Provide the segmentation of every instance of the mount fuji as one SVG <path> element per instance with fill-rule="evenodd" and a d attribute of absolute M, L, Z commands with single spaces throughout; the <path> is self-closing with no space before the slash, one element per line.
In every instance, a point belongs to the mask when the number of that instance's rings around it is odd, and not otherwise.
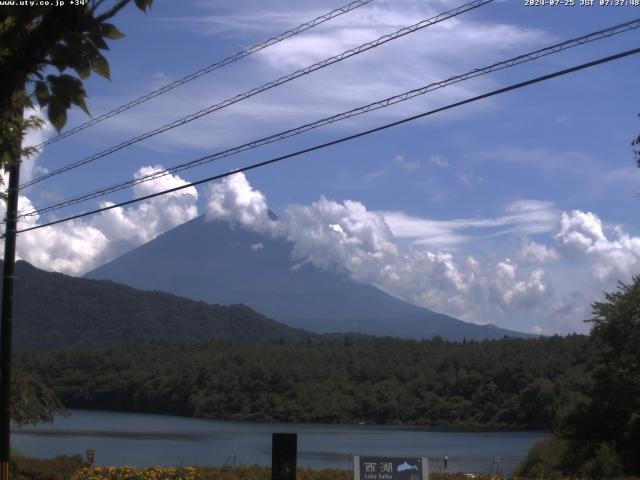
<path fill-rule="evenodd" d="M 409 303 L 390 295 L 371 285 L 356 282 L 346 273 L 318 268 L 311 264 L 295 262 L 292 258 L 293 244 L 286 240 L 264 235 L 224 221 L 208 221 L 203 215 L 165 233 L 145 244 L 86 274 L 88 278 L 110 280 L 146 290 L 157 290 L 213 304 L 244 304 L 269 317 L 292 326 L 315 332 L 350 332 L 415 339 L 429 339 L 435 336 L 454 341 L 492 339 L 505 336 L 526 337 L 530 335 L 489 325 L 472 324 Z"/>

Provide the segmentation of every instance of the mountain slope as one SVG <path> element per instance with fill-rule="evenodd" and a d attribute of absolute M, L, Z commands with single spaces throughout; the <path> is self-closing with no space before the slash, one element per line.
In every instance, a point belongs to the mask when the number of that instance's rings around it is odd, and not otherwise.
<path fill-rule="evenodd" d="M 344 274 L 318 269 L 311 265 L 295 265 L 291 259 L 292 245 L 283 240 L 270 238 L 224 222 L 208 222 L 201 216 L 160 236 L 148 243 L 87 274 L 88 278 L 107 279 L 144 289 L 164 291 L 210 303 L 232 304 L 241 302 L 270 317 L 296 327 L 318 332 L 347 331 L 421 339 L 439 335 L 448 340 L 499 338 L 505 335 L 526 336 L 520 333 L 502 329 L 492 325 L 483 326 L 472 324 L 410 304 L 385 293 L 373 286 L 357 283 Z"/>
<path fill-rule="evenodd" d="M 100 281 L 72 277 L 57 273 L 44 272 L 23 261 L 16 263 L 16 275 L 14 317 L 14 337 L 17 348 L 58 348 L 72 346 L 107 345 L 156 341 L 182 341 L 199 342 L 211 339 L 265 341 L 293 341 L 320 340 L 319 335 L 292 328 L 267 318 L 243 305 L 211 305 L 161 292 L 143 291 L 108 281 Z"/>

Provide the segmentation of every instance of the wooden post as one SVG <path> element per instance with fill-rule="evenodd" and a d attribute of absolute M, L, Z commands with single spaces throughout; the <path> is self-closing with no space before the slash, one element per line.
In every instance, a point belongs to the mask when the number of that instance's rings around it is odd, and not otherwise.
<path fill-rule="evenodd" d="M 273 433 L 272 438 L 272 471 L 271 480 L 296 480 L 297 456 L 297 434 L 293 433 Z"/>
<path fill-rule="evenodd" d="M 0 455 L 0 480 L 9 480 L 10 444 L 10 429 L 11 415 L 10 402 L 12 339 L 12 328 L 15 254 L 16 244 L 17 216 L 20 160 L 16 159 L 15 164 L 8 168 L 9 178 L 5 238 L 5 244 L 3 276 L 2 303 L 0 325 Z"/>

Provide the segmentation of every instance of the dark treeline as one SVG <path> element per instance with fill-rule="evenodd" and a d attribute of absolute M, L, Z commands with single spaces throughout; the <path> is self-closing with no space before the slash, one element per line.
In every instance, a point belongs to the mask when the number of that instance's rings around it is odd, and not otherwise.
<path fill-rule="evenodd" d="M 108 281 L 90 280 L 40 270 L 25 262 L 19 261 L 16 265 L 15 321 L 14 339 L 17 349 L 52 349 L 70 346 L 85 347 L 126 344 L 139 344 L 151 341 L 173 341 L 194 342 L 214 338 L 224 340 L 247 341 L 253 339 L 276 341 L 281 338 L 290 342 L 308 341 L 319 342 L 340 341 L 340 335 L 321 335 L 294 328 L 270 319 L 244 305 L 212 305 L 156 291 L 144 291 Z"/>
<path fill-rule="evenodd" d="M 382 339 L 347 341 L 341 344 L 266 344 L 213 341 L 203 345 L 180 345 L 160 344 L 63 350 L 55 352 L 23 352 L 15 359 L 22 369 L 45 377 L 66 407 L 160 413 L 217 419 L 265 420 L 315 422 L 371 422 L 381 424 L 407 424 L 454 428 L 490 428 L 551 429 L 554 418 L 576 400 L 588 381 L 591 349 L 587 336 L 574 336 L 536 339 L 506 339 L 480 342 L 451 343 L 436 339 L 422 342 L 394 339 Z"/>

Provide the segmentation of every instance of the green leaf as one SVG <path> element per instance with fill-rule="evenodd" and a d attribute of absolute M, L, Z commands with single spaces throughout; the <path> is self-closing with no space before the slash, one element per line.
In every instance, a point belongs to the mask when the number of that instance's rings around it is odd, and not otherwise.
<path fill-rule="evenodd" d="M 141 10 L 145 12 L 149 9 L 150 9 L 153 2 L 153 0 L 135 0 L 135 3 L 137 7 Z"/>
<path fill-rule="evenodd" d="M 110 80 L 110 72 L 109 65 L 105 57 L 98 53 L 91 61 L 93 71 L 102 76 Z"/>
<path fill-rule="evenodd" d="M 67 119 L 66 108 L 60 101 L 57 97 L 53 97 L 50 102 L 48 108 L 47 115 L 48 113 L 48 118 L 51 123 L 59 133 L 66 123 Z"/>
<path fill-rule="evenodd" d="M 71 100 L 73 104 L 79 107 L 88 115 L 90 115 L 90 113 L 86 104 L 85 99 L 87 97 L 86 93 L 83 88 L 81 90 L 77 92 L 72 96 Z"/>
<path fill-rule="evenodd" d="M 126 36 L 121 32 L 112 24 L 106 23 L 99 25 L 100 33 L 103 37 L 113 40 L 117 40 Z"/>
<path fill-rule="evenodd" d="M 82 60 L 76 61 L 73 67 L 77 73 L 80 78 L 85 79 L 89 77 L 91 71 L 90 62 L 86 57 L 82 57 Z"/>
<path fill-rule="evenodd" d="M 35 84 L 35 94 L 39 104 L 42 108 L 46 105 L 49 99 L 49 89 L 47 85 L 44 81 L 37 81 Z"/>
<path fill-rule="evenodd" d="M 84 38 L 80 47 L 84 53 L 86 57 L 90 60 L 101 54 L 97 48 L 89 38 Z"/>
<path fill-rule="evenodd" d="M 66 48 L 60 44 L 56 44 L 51 47 L 50 52 L 50 63 L 53 65 L 61 72 L 69 65 L 69 54 Z"/>
<path fill-rule="evenodd" d="M 89 76 L 91 71 L 90 67 L 89 56 L 81 42 L 71 42 L 68 47 L 70 63 L 69 66 L 74 69 L 83 80 Z"/>
<path fill-rule="evenodd" d="M 91 33 L 89 37 L 90 41 L 98 48 L 104 50 L 109 50 L 109 47 L 105 41 L 99 33 Z"/>

